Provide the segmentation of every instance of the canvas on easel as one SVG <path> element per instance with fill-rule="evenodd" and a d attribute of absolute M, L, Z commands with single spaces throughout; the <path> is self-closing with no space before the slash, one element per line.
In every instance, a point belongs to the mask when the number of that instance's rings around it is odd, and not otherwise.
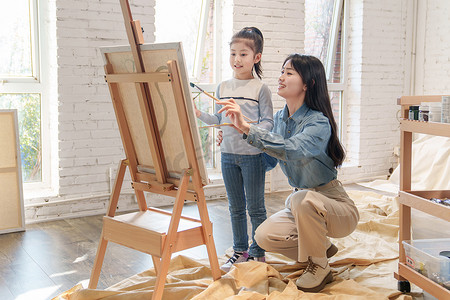
<path fill-rule="evenodd" d="M 159 82 L 153 82 L 149 84 L 149 89 L 161 140 L 168 172 L 171 178 L 179 178 L 181 170 L 189 167 L 183 143 L 183 134 L 189 128 L 182 128 L 181 124 L 177 122 L 175 97 L 172 91 L 172 84 L 168 75 L 168 61 L 176 61 L 180 71 L 182 90 L 188 116 L 198 163 L 203 184 L 207 183 L 207 173 L 204 161 L 199 133 L 195 119 L 192 99 L 190 93 L 186 68 L 181 43 L 161 43 L 159 44 L 148 44 L 140 45 L 141 55 L 146 72 L 160 73 L 166 80 Z M 108 76 L 107 81 L 111 83 L 117 80 L 117 90 L 121 98 L 127 100 L 122 106 L 129 125 L 130 135 L 136 149 L 136 155 L 139 162 L 139 169 L 154 173 L 155 166 L 148 142 L 142 138 L 142 130 L 145 126 L 142 118 L 135 118 L 143 113 L 146 107 L 141 107 L 138 93 L 134 82 L 119 82 L 121 77 Z M 120 46 L 100 48 L 107 67 L 109 75 L 119 74 L 123 75 L 136 73 L 136 69 L 131 51 L 129 46 Z"/>
<path fill-rule="evenodd" d="M 161 299 L 172 253 L 202 245 L 206 246 L 211 267 L 213 280 L 221 277 L 212 233 L 212 224 L 209 219 L 203 187 L 207 182 L 207 177 L 198 130 L 195 118 L 192 99 L 190 95 L 187 74 L 181 44 L 177 43 L 155 44 L 143 44 L 139 24 L 132 20 L 128 1 L 120 0 L 130 46 L 101 48 L 105 64 L 105 78 L 108 84 L 125 152 L 126 158 L 120 162 L 107 213 L 103 220 L 103 228 L 88 288 L 93 288 L 97 286 L 108 242 L 117 243 L 151 255 L 157 276 L 152 299 Z M 139 211 L 118 216 L 115 213 L 125 172 L 127 167 L 130 172 L 132 184 L 139 207 Z M 172 213 L 147 206 L 143 192 L 147 192 L 176 197 Z M 182 211 L 185 200 L 194 201 L 199 209 L 199 219 L 182 216 Z"/>
<path fill-rule="evenodd" d="M 0 110 L 0 199 L 0 233 L 5 233 L 25 230 L 24 212 L 24 208 L 22 186 L 21 161 L 19 141 L 17 110 Z"/>

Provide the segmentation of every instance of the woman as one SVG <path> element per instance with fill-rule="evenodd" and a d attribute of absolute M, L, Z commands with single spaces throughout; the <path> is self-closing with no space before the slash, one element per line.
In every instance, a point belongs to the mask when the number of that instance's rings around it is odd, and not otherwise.
<path fill-rule="evenodd" d="M 267 251 L 278 252 L 300 262 L 306 269 L 296 282 L 299 289 L 308 292 L 317 292 L 334 279 L 327 259 L 337 253 L 337 248 L 329 241 L 328 237 L 338 238 L 347 236 L 354 231 L 359 219 L 357 208 L 337 179 L 337 167 L 341 165 L 345 157 L 345 153 L 337 135 L 337 127 L 332 112 L 323 65 L 316 57 L 292 53 L 284 62 L 279 80 L 278 94 L 286 100 L 286 106 L 274 115 L 274 126 L 271 132 L 249 124 L 243 118 L 239 106 L 232 100 L 219 102 L 238 131 L 243 133 L 249 144 L 260 149 L 272 157 L 276 158 L 294 191 L 286 200 L 286 208 L 270 217 L 259 226 L 255 234 L 255 239 L 259 245 Z"/>

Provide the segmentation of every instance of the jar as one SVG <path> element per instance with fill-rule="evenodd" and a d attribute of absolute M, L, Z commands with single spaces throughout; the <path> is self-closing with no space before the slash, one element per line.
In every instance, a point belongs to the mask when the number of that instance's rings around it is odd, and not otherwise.
<path fill-rule="evenodd" d="M 419 115 L 418 119 L 419 121 L 423 121 L 428 122 L 429 118 L 429 106 L 424 103 L 421 103 L 420 107 L 419 105 Z"/>
<path fill-rule="evenodd" d="M 441 122 L 441 102 L 429 102 L 429 121 L 432 122 Z"/>
<path fill-rule="evenodd" d="M 410 106 L 409 109 L 409 115 L 408 119 L 411 120 L 418 120 L 419 116 L 419 106 Z"/>

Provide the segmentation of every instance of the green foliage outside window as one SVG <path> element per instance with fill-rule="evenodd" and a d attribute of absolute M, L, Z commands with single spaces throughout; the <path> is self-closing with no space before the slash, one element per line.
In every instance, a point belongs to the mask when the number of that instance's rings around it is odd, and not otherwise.
<path fill-rule="evenodd" d="M 215 168 L 214 149 L 214 129 L 206 127 L 208 128 L 200 128 L 199 130 L 205 162 L 208 168 Z M 200 111 L 211 112 L 211 101 L 208 97 L 204 96 L 200 93 L 193 93 L 195 103 L 197 107 Z M 207 125 L 198 119 L 197 118 L 197 123 L 199 127 Z"/>
<path fill-rule="evenodd" d="M 20 146 L 23 182 L 41 181 L 41 133 L 40 94 L 0 94 L 0 109 L 17 109 L 18 113 L 19 133 Z"/>

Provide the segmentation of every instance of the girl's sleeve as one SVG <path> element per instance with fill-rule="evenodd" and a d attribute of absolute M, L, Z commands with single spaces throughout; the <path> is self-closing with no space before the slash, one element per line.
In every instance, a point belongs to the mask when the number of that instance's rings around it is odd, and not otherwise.
<path fill-rule="evenodd" d="M 247 142 L 251 145 L 256 147 L 271 156 L 284 161 L 297 160 L 314 157 L 325 151 L 331 134 L 331 129 L 328 120 L 325 116 L 320 117 L 312 117 L 300 132 L 298 132 L 289 138 L 285 138 L 281 135 L 258 127 L 259 126 L 251 126 L 247 138 Z"/>
<path fill-rule="evenodd" d="M 201 111 L 201 115 L 198 118 L 205 123 L 209 125 L 216 124 L 220 124 L 221 122 L 222 117 L 221 114 L 217 113 L 220 109 L 222 106 L 214 103 L 214 109 L 215 113 L 213 114 L 208 113 Z M 219 84 L 216 90 L 216 98 L 220 99 L 220 84 Z"/>
<path fill-rule="evenodd" d="M 258 127 L 263 128 L 270 131 L 273 127 L 274 122 L 273 121 L 273 105 L 271 97 L 271 92 L 267 85 L 263 84 L 260 91 L 259 96 L 259 106 L 258 104 L 259 112 L 259 122 Z"/>

